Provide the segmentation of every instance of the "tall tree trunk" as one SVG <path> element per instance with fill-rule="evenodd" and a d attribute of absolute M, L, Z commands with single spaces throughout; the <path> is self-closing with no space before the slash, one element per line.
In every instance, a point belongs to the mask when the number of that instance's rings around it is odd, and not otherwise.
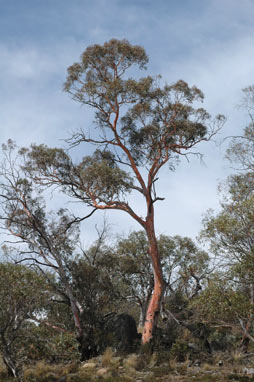
<path fill-rule="evenodd" d="M 143 333 L 144 326 L 146 319 L 146 315 L 148 307 L 152 293 L 152 291 L 149 291 L 145 299 L 140 307 L 140 316 L 139 320 L 138 329 L 139 333 Z"/>
<path fill-rule="evenodd" d="M 76 330 L 77 332 L 77 336 L 78 338 L 82 338 L 84 333 L 83 332 L 82 324 L 81 323 L 81 319 L 82 309 L 79 303 L 75 297 L 71 286 L 66 275 L 62 261 L 58 254 L 56 252 L 55 256 L 58 266 L 58 272 L 65 289 L 66 294 L 69 300 L 70 305 Z"/>
<path fill-rule="evenodd" d="M 69 301 L 71 310 L 76 331 L 76 339 L 79 345 L 79 349 L 81 356 L 81 361 L 85 360 L 85 359 L 89 358 L 89 349 L 86 349 L 85 333 L 84 332 L 83 326 L 81 320 L 81 316 L 83 311 L 81 306 L 76 298 L 75 298 L 72 287 L 69 282 L 66 276 L 62 262 L 60 258 L 59 258 L 57 254 L 56 257 L 58 260 L 59 271 L 58 271 L 65 289 L 66 295 Z"/>
<path fill-rule="evenodd" d="M 83 334 L 83 330 L 81 322 L 81 312 L 79 308 L 78 304 L 73 294 L 70 286 L 66 284 L 65 286 L 66 290 L 66 293 L 69 299 L 71 309 L 73 316 L 74 322 L 78 337 L 82 337 L 84 333 Z"/>
<path fill-rule="evenodd" d="M 91 356 L 87 340 L 88 334 L 85 335 L 82 324 L 81 319 L 82 310 L 78 302 L 75 298 L 72 292 L 71 286 L 66 281 L 65 285 L 66 291 L 67 296 L 68 296 L 72 313 L 75 326 L 77 335 L 76 334 L 76 339 L 79 345 L 79 351 L 81 355 L 81 356 L 80 360 L 83 361 L 87 359 Z M 93 340 L 91 337 L 91 341 Z"/>
<path fill-rule="evenodd" d="M 142 344 L 149 343 L 153 337 L 153 335 L 157 325 L 162 301 L 164 295 L 165 285 L 163 277 L 162 269 L 161 265 L 160 256 L 158 249 L 157 241 L 154 228 L 154 220 L 153 207 L 150 206 L 150 213 L 147 219 L 146 224 L 146 230 L 149 243 L 149 253 L 151 257 L 154 275 L 154 289 L 148 306 L 142 337 Z"/>

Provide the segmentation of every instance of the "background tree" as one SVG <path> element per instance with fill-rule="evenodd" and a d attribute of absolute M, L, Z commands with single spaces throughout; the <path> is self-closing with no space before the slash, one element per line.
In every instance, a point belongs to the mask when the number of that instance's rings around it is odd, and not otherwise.
<path fill-rule="evenodd" d="M 207 288 L 200 297 L 202 301 L 197 300 L 199 314 L 205 313 L 207 319 L 211 318 L 222 325 L 230 325 L 242 332 L 241 346 L 247 351 L 249 341 L 253 341 L 253 317 L 254 295 L 253 283 L 254 247 L 253 235 L 254 209 L 254 164 L 253 160 L 254 148 L 254 126 L 253 122 L 254 100 L 254 86 L 243 89 L 244 95 L 241 107 L 246 110 L 250 118 L 250 122 L 241 136 L 232 137 L 226 156 L 231 163 L 242 175 L 231 175 L 220 189 L 225 192 L 221 204 L 221 211 L 216 215 L 212 211 L 208 212 L 203 222 L 204 228 L 201 235 L 210 245 L 211 251 L 217 256 L 217 261 L 222 267 L 219 277 L 212 277 Z M 199 305 L 203 301 L 210 302 L 204 306 Z"/>
<path fill-rule="evenodd" d="M 250 119 L 250 123 L 245 127 L 241 136 L 236 136 L 232 138 L 228 149 L 226 157 L 233 165 L 235 167 L 240 165 L 240 169 L 244 171 L 248 171 L 253 172 L 254 170 L 254 114 L 254 87 L 253 85 L 243 89 L 244 96 L 242 101 L 241 108 L 245 110 L 248 114 Z"/>
<path fill-rule="evenodd" d="M 3 145 L 3 151 L 5 158 L 0 171 L 1 179 L 1 190 L 0 194 L 2 211 L 0 219 L 2 223 L 1 227 L 7 234 L 11 236 L 10 242 L 16 244 L 16 247 L 11 249 L 13 260 L 17 263 L 24 263 L 29 264 L 38 269 L 51 284 L 55 291 L 58 300 L 63 304 L 67 304 L 71 310 L 77 334 L 77 338 L 81 345 L 84 343 L 84 327 L 81 322 L 81 317 L 85 308 L 74 293 L 69 266 L 74 257 L 74 253 L 79 237 L 79 223 L 81 219 L 75 217 L 66 209 L 62 208 L 55 212 L 51 212 L 47 210 L 46 202 L 43 196 L 43 190 L 35 184 L 32 178 L 27 178 L 26 174 L 22 168 L 21 163 L 14 159 L 15 145 L 10 140 L 8 145 Z M 48 278 L 48 273 L 49 268 L 57 276 L 58 282 L 55 282 Z M 25 153 L 20 153 L 21 157 Z"/>
<path fill-rule="evenodd" d="M 83 308 L 81 316 L 81 322 L 84 327 L 83 342 L 83 353 L 87 352 L 91 356 L 96 355 L 107 347 L 107 340 L 108 334 L 104 326 L 107 320 L 107 315 L 113 312 L 121 312 L 121 300 L 119 292 L 120 285 L 116 275 L 114 259 L 111 255 L 109 249 L 100 238 L 91 247 L 86 250 L 82 250 L 82 253 L 68 263 L 69 272 L 72 282 L 72 287 L 76 297 Z"/>
<path fill-rule="evenodd" d="M 151 340 L 157 323 L 165 287 L 154 225 L 154 203 L 164 198 L 157 196 L 155 186 L 161 168 L 168 163 L 172 170 L 177 155 L 185 155 L 200 142 L 209 140 L 221 126 L 224 120 L 220 115 L 214 122 L 203 108 L 195 108 L 196 103 L 203 100 L 203 93 L 196 86 L 190 87 L 183 81 L 179 81 L 172 85 L 159 86 L 159 79 L 148 76 L 137 80 L 126 76 L 127 69 L 136 66 L 143 70 L 149 59 L 141 46 L 133 46 L 127 41 L 113 39 L 103 45 L 94 45 L 87 48 L 81 57 L 81 61 L 70 66 L 64 88 L 76 101 L 92 107 L 95 112 L 96 131 L 87 132 L 81 131 L 73 135 L 69 141 L 72 146 L 83 143 L 95 145 L 97 148 L 91 156 L 86 156 L 76 166 L 62 149 L 50 149 L 44 146 L 33 146 L 28 154 L 27 172 L 41 184 L 62 186 L 65 192 L 97 209 L 118 209 L 126 212 L 141 225 L 147 235 L 154 276 L 154 287 L 147 311 L 142 340 L 144 344 Z M 145 212 L 141 217 L 127 201 L 128 192 L 137 192 L 145 201 Z"/>
<path fill-rule="evenodd" d="M 178 236 L 171 237 L 164 235 L 160 235 L 157 240 L 165 282 L 165 301 L 163 305 L 163 319 L 171 318 L 175 310 L 170 307 L 169 300 L 171 303 L 181 294 L 187 303 L 202 289 L 202 282 L 207 276 L 209 272 L 209 259 L 208 254 L 204 251 L 199 250 L 191 239 Z M 120 238 L 112 250 L 113 252 L 115 266 L 113 271 L 121 285 L 121 296 L 125 299 L 134 302 L 139 308 L 140 313 L 139 322 L 139 327 L 143 328 L 145 321 L 147 308 L 153 291 L 153 271 L 151 261 L 149 254 L 149 243 L 146 235 L 144 231 L 133 232 L 126 238 Z"/>
<path fill-rule="evenodd" d="M 221 350 L 231 350 L 233 345 L 237 349 L 237 345 L 241 351 L 247 352 L 249 347 L 249 342 L 253 340 L 252 327 L 253 303 L 250 297 L 248 288 L 242 284 L 238 284 L 229 276 L 228 272 L 217 272 L 212 275 L 206 288 L 192 301 L 191 306 L 193 315 L 192 319 L 194 323 L 198 320 L 202 322 L 209 327 L 211 335 L 211 340 L 215 339 L 215 344 L 211 345 Z"/>
<path fill-rule="evenodd" d="M 43 187 L 36 185 L 34 179 L 26 177 L 26 171 L 22 166 L 22 157 L 26 155 L 26 150 L 21 150 L 20 156 L 16 156 L 15 145 L 10 141 L 8 145 L 3 145 L 5 160 L 1 168 L 1 215 L 2 229 L 12 238 L 8 241 L 16 245 L 9 248 L 5 245 L 5 250 L 16 263 L 28 264 L 39 271 L 50 284 L 55 293 L 53 300 L 47 311 L 48 323 L 49 327 L 61 327 L 64 333 L 71 334 L 76 328 L 77 338 L 80 345 L 81 358 L 86 359 L 97 354 L 101 349 L 100 343 L 103 339 L 105 332 L 103 325 L 104 315 L 118 308 L 119 296 L 119 288 L 113 270 L 114 266 L 113 259 L 107 253 L 108 249 L 104 243 L 105 239 L 106 227 L 104 227 L 100 233 L 97 229 L 98 238 L 91 248 L 86 251 L 78 247 L 79 239 L 79 223 L 83 218 L 74 217 L 67 209 L 60 209 L 55 212 L 49 211 L 43 192 Z M 48 274 L 49 269 L 55 277 L 49 279 Z"/>
<path fill-rule="evenodd" d="M 0 297 L 1 301 L 0 310 L 0 352 L 10 374 L 20 381 L 23 381 L 23 371 L 22 366 L 27 354 L 26 341 L 26 337 L 28 332 L 29 320 L 33 319 L 37 315 L 42 314 L 44 308 L 48 302 L 50 294 L 43 278 L 36 272 L 21 265 L 16 265 L 9 263 L 0 263 Z"/>
<path fill-rule="evenodd" d="M 204 220 L 204 228 L 201 235 L 210 243 L 210 247 L 212 251 L 220 260 L 221 264 L 227 272 L 227 277 L 232 293 L 240 295 L 246 301 L 245 308 L 239 311 L 235 304 L 231 304 L 231 310 L 234 307 L 237 320 L 244 334 L 243 339 L 243 343 L 247 339 L 253 341 L 253 318 L 254 296 L 254 277 L 253 279 L 254 264 L 254 173 L 249 173 L 242 175 L 236 175 L 229 177 L 226 183 L 226 190 L 227 192 L 221 205 L 221 211 L 216 215 L 210 211 Z"/>

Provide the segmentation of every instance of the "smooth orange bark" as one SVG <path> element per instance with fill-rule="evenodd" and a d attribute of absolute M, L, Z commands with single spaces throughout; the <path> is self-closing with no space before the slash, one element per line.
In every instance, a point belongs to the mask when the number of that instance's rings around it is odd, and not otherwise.
<path fill-rule="evenodd" d="M 153 337 L 154 332 L 156 329 L 160 312 L 161 306 L 162 301 L 164 293 L 164 282 L 161 264 L 159 251 L 158 250 L 157 241 L 154 229 L 154 221 L 153 206 L 150 211 L 150 214 L 146 224 L 146 230 L 149 242 L 149 251 L 152 261 L 153 270 L 154 274 L 154 289 L 148 307 L 142 337 L 142 344 L 149 343 Z"/>

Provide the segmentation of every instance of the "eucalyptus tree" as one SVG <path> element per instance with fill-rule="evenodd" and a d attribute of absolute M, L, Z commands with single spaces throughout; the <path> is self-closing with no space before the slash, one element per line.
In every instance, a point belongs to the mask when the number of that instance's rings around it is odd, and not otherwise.
<path fill-rule="evenodd" d="M 231 303 L 230 309 L 235 311 L 235 319 L 243 332 L 244 337 L 243 342 L 246 338 L 254 342 L 253 312 L 254 304 L 254 174 L 250 172 L 240 175 L 236 175 L 229 177 L 226 183 L 226 192 L 223 200 L 221 204 L 221 211 L 216 215 L 212 211 L 208 212 L 204 220 L 203 230 L 201 234 L 204 239 L 210 243 L 211 250 L 217 257 L 226 272 L 225 280 L 228 280 L 231 297 L 235 295 L 235 297 L 240 296 L 245 303 L 245 308 L 240 308 Z M 225 301 L 226 306 L 229 303 Z"/>
<path fill-rule="evenodd" d="M 41 184 L 63 186 L 63 191 L 98 210 L 120 210 L 125 212 L 138 222 L 145 231 L 149 242 L 149 249 L 154 275 L 154 283 L 153 292 L 148 306 L 142 339 L 143 343 L 151 341 L 157 323 L 165 287 L 156 236 L 154 220 L 155 212 L 154 207 L 156 202 L 164 199 L 156 194 L 156 186 L 161 168 L 166 165 L 172 170 L 179 155 L 188 155 L 198 143 L 209 140 L 223 124 L 224 119 L 221 115 L 212 120 L 207 111 L 197 106 L 198 102 L 204 99 L 203 93 L 195 86 L 189 87 L 187 83 L 181 80 L 171 85 L 160 86 L 160 77 L 147 76 L 139 79 L 128 77 L 128 69 L 131 74 L 136 75 L 135 68 L 145 69 L 148 62 L 148 57 L 143 47 L 131 45 L 128 41 L 113 39 L 103 45 L 94 45 L 87 48 L 82 55 L 80 62 L 74 64 L 69 67 L 64 89 L 76 101 L 93 109 L 95 113 L 95 124 L 93 128 L 76 132 L 69 140 L 70 146 L 84 145 L 84 151 L 89 144 L 96 148 L 92 155 L 86 156 L 77 164 L 73 163 L 68 153 L 61 149 L 51 148 L 41 145 L 32 147 L 28 155 L 27 171 Z M 144 211 L 141 216 L 128 201 L 128 196 L 131 192 L 139 194 L 144 201 Z"/>
<path fill-rule="evenodd" d="M 204 239 L 209 241 L 212 252 L 216 255 L 224 267 L 225 272 L 220 281 L 213 282 L 207 290 L 204 299 L 208 301 L 210 296 L 215 295 L 214 302 L 219 290 L 225 290 L 225 293 L 220 293 L 220 302 L 213 303 L 211 297 L 210 302 L 203 310 L 212 312 L 221 311 L 217 314 L 217 318 L 223 318 L 223 310 L 230 312 L 231 317 L 241 329 L 243 333 L 243 338 L 242 343 L 247 346 L 249 341 L 254 342 L 253 329 L 254 283 L 253 273 L 254 269 L 254 233 L 253 229 L 254 223 L 254 110 L 254 85 L 242 89 L 244 95 L 242 100 L 241 109 L 247 112 L 250 120 L 249 124 L 244 129 L 242 135 L 231 137 L 231 141 L 226 153 L 226 157 L 231 163 L 238 173 L 229 177 L 221 189 L 225 191 L 221 204 L 221 211 L 216 215 L 212 211 L 208 212 L 203 222 L 204 226 L 201 235 Z M 220 310 L 219 306 L 224 308 Z"/>
<path fill-rule="evenodd" d="M 69 306 L 71 310 L 77 334 L 78 341 L 82 344 L 85 336 L 84 329 L 81 320 L 84 308 L 74 292 L 69 267 L 74 258 L 75 249 L 79 238 L 79 223 L 83 218 L 74 217 L 67 209 L 61 208 L 55 212 L 49 211 L 44 197 L 42 188 L 34 183 L 32 178 L 27 177 L 26 171 L 22 167 L 22 161 L 25 155 L 24 149 L 17 155 L 15 144 L 9 140 L 8 144 L 3 146 L 4 161 L 1 166 L 0 173 L 0 189 L 1 211 L 0 218 L 2 231 L 6 234 L 6 244 L 12 245 L 11 251 L 13 259 L 11 259 L 17 263 L 29 264 L 38 269 L 43 276 L 54 286 L 57 300 Z M 48 276 L 49 269 L 56 274 L 59 282 L 56 282 Z M 7 253 L 9 247 L 5 246 Z"/>
<path fill-rule="evenodd" d="M 23 365 L 26 351 L 28 350 L 24 344 L 24 338 L 28 335 L 27 328 L 27 323 L 37 315 L 42 313 L 50 298 L 51 293 L 43 277 L 37 272 L 22 265 L 15 265 L 11 263 L 0 263 L 0 297 L 1 301 L 0 308 L 0 353 L 10 375 L 14 376 L 19 381 L 23 381 Z"/>
<path fill-rule="evenodd" d="M 192 316 L 192 320 L 205 323 L 210 329 L 216 330 L 224 337 L 224 341 L 217 345 L 222 350 L 224 347 L 231 351 L 233 345 L 238 345 L 241 351 L 248 352 L 249 342 L 253 340 L 253 330 L 251 316 L 252 318 L 253 307 L 248 290 L 241 285 L 237 285 L 235 282 L 231 282 L 228 271 L 220 272 L 215 272 L 210 276 L 208 286 L 191 302 Z M 229 334 L 229 336 L 225 336 L 225 334 Z"/>
<path fill-rule="evenodd" d="M 111 308 L 115 308 L 118 295 L 117 281 L 113 282 L 113 264 L 108 261 L 107 250 L 105 243 L 106 228 L 105 224 L 101 231 L 97 230 L 98 238 L 88 250 L 84 250 L 79 244 L 79 223 L 88 216 L 80 218 L 72 214 L 65 208 L 61 208 L 55 211 L 49 209 L 50 200 L 43 186 L 39 185 L 26 169 L 27 149 L 19 150 L 11 140 L 2 146 L 4 159 L 0 168 L 0 197 L 1 203 L 0 226 L 2 232 L 6 234 L 6 243 L 3 248 L 8 256 L 14 262 L 18 264 L 25 264 L 37 269 L 51 285 L 55 295 L 49 308 L 45 313 L 49 318 L 48 325 L 56 328 L 60 325 L 70 334 L 74 333 L 73 322 L 75 327 L 82 360 L 98 354 L 98 348 L 99 340 L 98 327 L 103 338 L 103 328 L 101 328 L 103 317 Z M 49 271 L 56 277 L 49 277 Z M 59 322 L 54 322 L 57 315 Z"/>

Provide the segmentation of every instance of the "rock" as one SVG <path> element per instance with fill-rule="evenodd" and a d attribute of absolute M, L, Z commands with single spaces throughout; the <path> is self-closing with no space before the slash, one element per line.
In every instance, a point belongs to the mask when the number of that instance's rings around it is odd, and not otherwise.
<path fill-rule="evenodd" d="M 96 364 L 92 362 L 87 362 L 89 363 L 84 363 L 86 364 L 82 365 L 82 369 L 91 370 L 95 369 L 96 368 Z"/>
<path fill-rule="evenodd" d="M 247 367 L 243 368 L 242 372 L 244 373 L 242 374 L 250 375 L 254 375 L 254 368 L 245 368 Z"/>
<path fill-rule="evenodd" d="M 108 368 L 100 368 L 99 370 L 98 368 L 97 375 L 100 376 L 105 376 L 108 372 Z"/>
<path fill-rule="evenodd" d="M 81 360 L 84 361 L 103 353 L 107 348 L 111 348 L 115 351 L 128 354 L 136 350 L 138 341 L 141 337 L 137 332 L 136 322 L 133 317 L 128 314 L 119 314 L 112 312 L 102 317 L 94 326 L 89 328 L 85 327 L 83 337 L 78 337 L 77 339 L 79 343 L 79 348 L 81 355 Z"/>
<path fill-rule="evenodd" d="M 103 330 L 106 334 L 104 347 L 111 347 L 117 351 L 128 353 L 132 352 L 134 349 L 136 340 L 139 338 L 136 323 L 133 317 L 128 314 L 121 313 L 123 314 L 112 314 L 105 319 L 103 327 Z"/>
<path fill-rule="evenodd" d="M 194 366 L 199 367 L 201 364 L 201 360 L 197 359 L 196 359 L 193 364 Z"/>

